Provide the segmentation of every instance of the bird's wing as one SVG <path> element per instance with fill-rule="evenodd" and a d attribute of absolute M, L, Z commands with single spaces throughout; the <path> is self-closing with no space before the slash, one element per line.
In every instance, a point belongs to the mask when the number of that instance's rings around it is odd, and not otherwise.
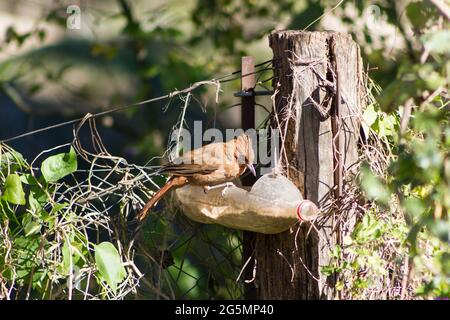
<path fill-rule="evenodd" d="M 190 176 L 196 174 L 209 174 L 217 170 L 220 167 L 217 165 L 199 164 L 191 163 L 182 163 L 178 164 L 170 163 L 163 166 L 161 172 L 170 174 L 174 176 Z"/>
<path fill-rule="evenodd" d="M 217 165 L 219 166 L 233 159 L 232 155 L 234 154 L 233 150 L 234 145 L 230 143 L 232 142 L 224 143 L 219 142 L 206 145 L 200 148 L 195 149 L 185 153 L 182 157 L 177 158 L 174 162 L 177 163 L 189 163 L 205 165 Z"/>

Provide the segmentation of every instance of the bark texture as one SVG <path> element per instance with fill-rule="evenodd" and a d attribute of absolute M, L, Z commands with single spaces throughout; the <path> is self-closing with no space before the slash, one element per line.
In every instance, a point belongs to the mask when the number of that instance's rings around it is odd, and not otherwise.
<path fill-rule="evenodd" d="M 352 40 L 350 35 L 334 32 L 277 31 L 271 34 L 269 38 L 274 57 L 274 78 L 273 85 L 276 91 L 275 102 L 276 115 L 271 122 L 273 127 L 281 127 L 284 146 L 280 160 L 288 176 L 298 187 L 305 198 L 314 202 L 323 208 L 335 197 L 341 195 L 343 180 L 349 177 L 353 164 L 358 160 L 357 145 L 360 127 L 360 111 L 364 103 L 364 91 L 361 60 L 359 46 Z M 260 299 L 335 299 L 334 278 L 321 275 L 320 268 L 329 262 L 329 252 L 340 239 L 340 232 L 336 222 L 337 213 L 312 227 L 308 225 L 295 226 L 289 231 L 275 235 L 256 235 L 255 244 L 254 263 L 249 264 L 251 269 L 256 263 L 256 276 L 253 282 L 256 290 L 256 297 Z"/>

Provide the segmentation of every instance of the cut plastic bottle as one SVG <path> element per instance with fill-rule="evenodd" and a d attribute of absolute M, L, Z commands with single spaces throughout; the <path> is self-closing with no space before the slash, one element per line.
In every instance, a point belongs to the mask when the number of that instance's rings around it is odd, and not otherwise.
<path fill-rule="evenodd" d="M 180 202 L 184 213 L 192 220 L 203 223 L 215 223 L 232 228 L 268 234 L 280 233 L 288 229 L 298 221 L 308 222 L 316 218 L 319 213 L 317 206 L 311 201 L 303 199 L 301 193 L 293 183 L 281 174 L 269 173 L 259 178 L 249 191 L 234 185 L 215 189 L 205 192 L 202 187 L 189 185 L 176 190 L 176 195 Z"/>

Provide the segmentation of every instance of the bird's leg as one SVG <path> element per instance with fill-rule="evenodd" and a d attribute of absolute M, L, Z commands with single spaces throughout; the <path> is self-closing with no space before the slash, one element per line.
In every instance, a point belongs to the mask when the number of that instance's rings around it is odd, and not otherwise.
<path fill-rule="evenodd" d="M 225 182 L 227 183 L 217 184 L 219 185 L 207 186 L 209 185 L 203 186 L 203 189 L 205 193 L 206 193 L 213 189 L 224 188 L 224 190 L 222 191 L 222 195 L 223 195 L 223 191 L 226 189 L 235 185 L 231 182 Z"/>

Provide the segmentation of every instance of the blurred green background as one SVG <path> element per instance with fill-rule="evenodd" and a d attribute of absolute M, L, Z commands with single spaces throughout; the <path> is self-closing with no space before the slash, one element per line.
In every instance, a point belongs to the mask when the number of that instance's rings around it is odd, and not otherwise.
<path fill-rule="evenodd" d="M 272 58 L 267 36 L 272 30 L 287 29 L 332 30 L 348 32 L 361 47 L 366 70 L 382 94 L 371 110 L 371 127 L 384 138 L 394 154 L 389 192 L 395 194 L 412 179 L 422 187 L 430 186 L 435 191 L 420 196 L 424 209 L 417 214 L 409 226 L 415 232 L 427 224 L 433 230 L 433 222 L 419 218 L 432 216 L 437 203 L 444 212 L 434 220 L 441 229 L 435 235 L 448 245 L 448 235 L 443 236 L 448 227 L 449 187 L 449 141 L 447 92 L 449 64 L 448 60 L 449 44 L 448 17 L 430 1 L 378 1 L 250 0 L 179 0 L 157 1 L 106 0 L 88 1 L 0 0 L 0 138 L 4 139 L 55 123 L 162 95 L 174 90 L 184 88 L 197 81 L 213 78 L 239 69 L 241 56 L 254 55 L 258 63 Z M 242 298 L 241 285 L 235 282 L 240 268 L 240 233 L 213 226 L 199 226 L 178 215 L 171 224 L 157 219 L 146 224 L 145 238 L 149 247 L 160 248 L 169 233 L 177 240 L 170 249 L 168 275 L 176 285 L 166 291 L 179 298 Z M 123 156 L 131 163 L 142 164 L 165 151 L 169 134 L 176 123 L 183 103 L 174 99 L 154 103 L 99 118 L 97 125 L 109 152 Z M 228 108 L 240 102 L 232 94 L 241 87 L 238 79 L 223 86 L 220 101 L 216 106 L 214 87 L 197 90 L 187 113 L 187 128 L 196 120 L 203 120 L 205 130 L 210 127 L 229 128 L 240 126 L 240 106 Z M 72 141 L 71 127 L 63 127 L 9 143 L 29 160 L 43 150 Z M 449 256 L 447 247 L 436 254 L 440 263 L 436 272 L 441 278 L 429 278 L 424 291 L 439 297 L 449 295 Z M 422 117 L 429 126 L 417 125 L 415 134 L 400 134 L 399 122 L 406 103 L 409 99 L 423 113 Z M 414 150 L 414 137 L 425 135 L 434 139 L 430 148 L 418 155 L 416 176 L 405 174 L 404 170 L 413 166 Z M 430 168 L 421 166 L 429 154 L 442 154 L 434 170 L 441 173 L 442 181 L 420 173 Z M 79 5 L 81 21 L 79 30 L 66 28 L 69 15 L 66 10 L 69 5 Z M 142 288 L 141 298 L 162 298 L 149 287 L 159 279 L 151 279 Z M 141 267 L 149 278 L 155 277 L 151 267 L 142 263 Z M 442 125 L 442 131 L 431 135 L 424 132 Z M 270 110 L 270 98 L 259 101 Z M 258 121 L 268 115 L 258 108 Z M 439 89 L 439 93 L 428 102 L 426 98 Z M 370 196 L 371 183 L 366 186 Z M 388 116 L 380 111 L 392 112 Z"/>

